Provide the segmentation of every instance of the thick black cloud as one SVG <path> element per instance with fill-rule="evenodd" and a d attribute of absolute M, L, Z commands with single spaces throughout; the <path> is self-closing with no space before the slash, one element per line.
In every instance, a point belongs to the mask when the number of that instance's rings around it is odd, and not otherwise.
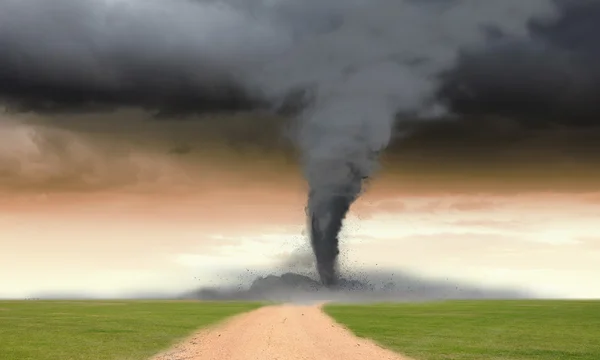
<path fill-rule="evenodd" d="M 199 86 L 184 80 L 175 85 L 162 85 L 152 70 L 147 73 L 140 71 L 138 75 L 134 76 L 131 83 L 116 90 L 106 89 L 101 86 L 82 85 L 68 80 L 57 82 L 49 82 L 45 79 L 36 77 L 29 79 L 4 68 L 5 71 L 0 70 L 0 93 L 4 93 L 3 100 L 9 112 L 27 112 L 46 113 L 103 111 L 112 110 L 119 107 L 141 107 L 164 117 L 191 113 L 226 112 L 254 110 L 266 106 L 264 102 L 238 87 L 233 83 L 229 85 L 220 84 L 213 87 L 206 85 Z"/>
<path fill-rule="evenodd" d="M 527 127 L 537 127 L 555 123 L 573 126 L 587 126 L 600 124 L 600 56 L 600 42 L 596 41 L 600 30 L 600 1 L 559 1 L 559 15 L 553 19 L 531 20 L 528 25 L 531 35 L 529 40 L 516 41 L 497 32 L 483 48 L 463 52 L 456 66 L 443 74 L 438 96 L 456 115 L 494 115 L 518 119 L 521 124 Z"/>
<path fill-rule="evenodd" d="M 0 101 L 11 112 L 95 112 L 126 107 L 142 108 L 166 115 L 185 113 L 250 110 L 266 106 L 259 94 L 243 87 L 230 70 L 234 69 L 232 57 L 249 53 L 241 49 L 239 54 L 222 44 L 227 41 L 227 33 L 234 25 L 234 13 L 213 11 L 215 15 L 223 16 L 224 26 L 219 25 L 219 19 L 212 20 L 216 25 L 203 26 L 211 17 L 208 6 L 181 1 L 169 3 L 150 2 L 146 4 L 111 4 L 100 1 L 84 0 L 80 1 L 60 0 L 50 2 L 33 0 L 22 1 L 0 0 Z M 220 26 L 224 34 L 207 37 L 202 34 Z M 197 23 L 191 23 L 190 18 L 195 15 Z"/>
<path fill-rule="evenodd" d="M 195 112 L 238 111 L 279 108 L 270 102 L 256 89 L 250 89 L 229 70 L 244 66 L 243 62 L 223 64 L 211 52 L 220 48 L 211 44 L 204 49 L 184 48 L 194 43 L 188 39 L 172 45 L 168 37 L 159 37 L 163 24 L 152 17 L 145 29 L 133 13 L 118 16 L 115 25 L 124 28 L 110 37 L 90 24 L 98 23 L 97 4 L 91 1 L 77 2 L 62 0 L 51 3 L 30 1 L 30 6 L 16 6 L 14 1 L 2 0 L 0 22 L 0 102 L 10 110 L 18 112 L 50 112 L 95 111 L 123 107 L 142 107 L 166 115 Z M 481 48 L 464 50 L 456 66 L 441 74 L 441 84 L 436 96 L 456 115 L 499 115 L 518 119 L 527 126 L 558 122 L 577 126 L 595 124 L 600 114 L 600 71 L 597 65 L 600 61 L 600 43 L 595 39 L 600 30 L 600 2 L 585 0 L 556 0 L 561 12 L 556 18 L 530 21 L 531 40 L 514 40 L 494 28 L 484 29 L 488 35 L 488 44 Z M 280 110 L 288 114 L 296 113 L 304 104 L 295 92 Z"/>

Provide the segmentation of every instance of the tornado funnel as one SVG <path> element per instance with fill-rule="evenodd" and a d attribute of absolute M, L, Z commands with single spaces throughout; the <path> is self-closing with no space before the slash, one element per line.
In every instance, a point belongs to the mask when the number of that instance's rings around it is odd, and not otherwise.
<path fill-rule="evenodd" d="M 336 285 L 338 280 L 337 269 L 337 260 L 339 252 L 339 234 L 345 217 L 354 198 L 347 195 L 329 195 L 324 199 L 320 197 L 317 206 L 309 207 L 310 236 L 312 248 L 316 258 L 317 269 L 321 282 L 328 287 L 332 287 Z M 314 203 L 318 197 L 313 193 L 309 201 L 314 205 Z"/>

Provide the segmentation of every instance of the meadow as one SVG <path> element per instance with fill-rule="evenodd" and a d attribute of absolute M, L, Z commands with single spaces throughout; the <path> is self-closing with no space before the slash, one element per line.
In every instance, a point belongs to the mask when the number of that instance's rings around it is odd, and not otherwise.
<path fill-rule="evenodd" d="M 458 301 L 361 305 L 327 304 L 324 310 L 336 320 L 347 327 L 358 336 L 372 339 L 382 345 L 418 360 L 600 360 L 600 301 L 559 301 L 516 300 L 512 301 Z M 261 303 L 174 301 L 116 301 L 0 301 L 0 359 L 5 360 L 144 360 L 165 349 L 202 327 L 216 323 L 230 316 L 258 308 Z"/>
<path fill-rule="evenodd" d="M 5 360 L 137 360 L 146 359 L 191 334 L 200 327 L 212 324 L 230 316 L 257 308 L 262 304 L 255 303 L 227 302 L 214 303 L 186 301 L 0 301 L 0 359 Z"/>
<path fill-rule="evenodd" d="M 600 301 L 558 301 L 516 300 L 512 301 L 459 301 L 364 305 L 347 305 L 331 304 L 324 307 L 327 313 L 358 336 L 372 339 L 381 345 L 419 360 L 574 360 L 600 360 Z"/>

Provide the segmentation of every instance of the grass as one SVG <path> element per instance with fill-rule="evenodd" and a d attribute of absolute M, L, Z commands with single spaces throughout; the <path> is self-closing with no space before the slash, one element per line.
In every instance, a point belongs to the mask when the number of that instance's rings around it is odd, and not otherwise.
<path fill-rule="evenodd" d="M 324 308 L 327 313 L 359 336 L 370 338 L 384 346 L 419 360 L 448 360 L 452 359 L 471 360 L 600 360 L 600 301 L 532 301 L 450 301 L 446 302 L 363 305 L 329 305 Z"/>
<path fill-rule="evenodd" d="M 227 302 L 215 303 L 175 301 L 0 301 L 0 359 L 5 360 L 135 360 L 146 359 L 192 333 L 197 329 L 235 314 L 258 308 L 260 304 Z"/>

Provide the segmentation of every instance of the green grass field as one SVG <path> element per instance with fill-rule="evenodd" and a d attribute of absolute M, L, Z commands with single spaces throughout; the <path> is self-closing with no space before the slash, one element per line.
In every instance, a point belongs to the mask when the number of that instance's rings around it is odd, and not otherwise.
<path fill-rule="evenodd" d="M 474 360 L 600 360 L 600 301 L 533 301 L 452 301 L 444 302 L 366 305 L 329 305 L 325 308 L 327 313 L 359 336 L 370 338 L 384 346 L 419 360 L 447 360 L 451 359 Z"/>
<path fill-rule="evenodd" d="M 261 304 L 253 303 L 213 303 L 166 301 L 0 301 L 0 359 L 5 360 L 137 360 L 146 359 L 192 333 L 201 326 L 211 324 L 229 316 L 257 308 Z"/>

